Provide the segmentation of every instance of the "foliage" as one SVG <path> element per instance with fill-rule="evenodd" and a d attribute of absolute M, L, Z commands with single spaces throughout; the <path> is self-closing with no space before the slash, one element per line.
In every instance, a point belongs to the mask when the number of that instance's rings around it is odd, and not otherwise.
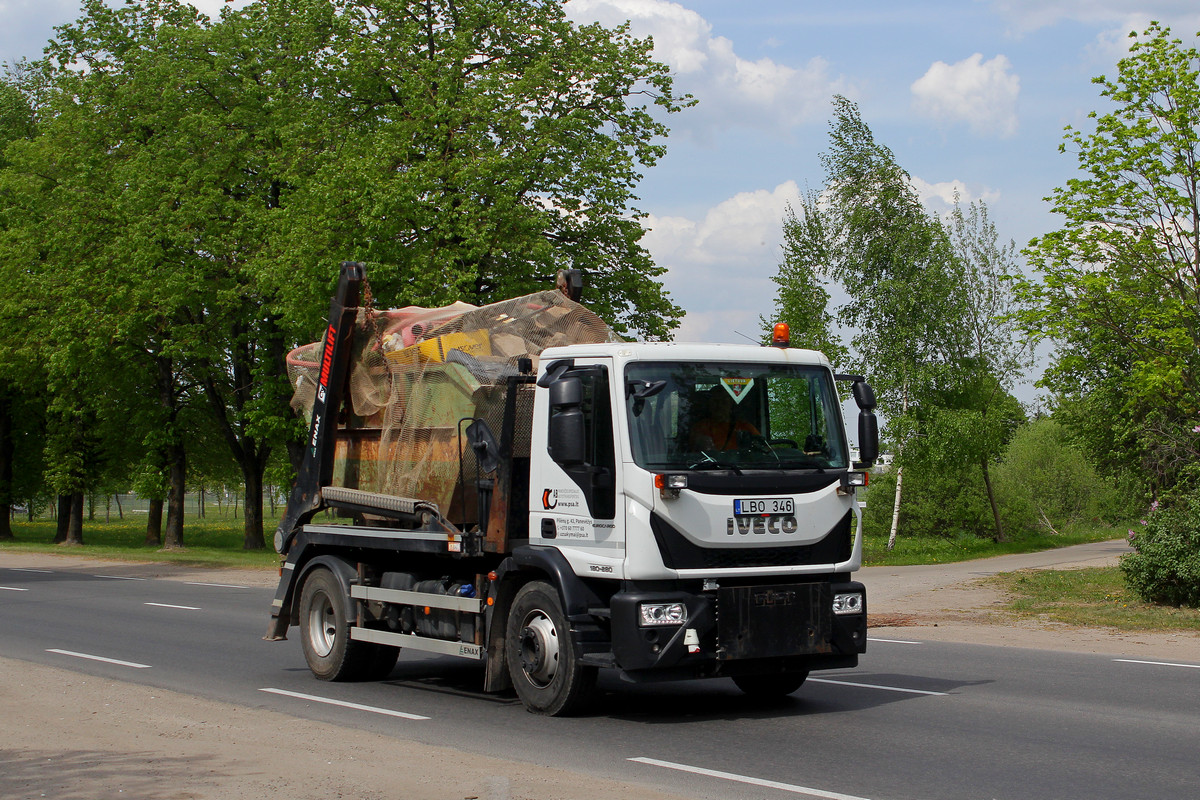
<path fill-rule="evenodd" d="M 805 279 L 807 285 L 818 285 L 821 279 L 834 281 L 844 289 L 849 298 L 838 310 L 839 322 L 856 330 L 852 343 L 862 368 L 875 386 L 883 410 L 891 420 L 900 417 L 923 373 L 941 367 L 942 343 L 959 314 L 947 265 L 952 263 L 948 242 L 939 223 L 925 212 L 906 172 L 896 162 L 891 150 L 877 142 L 853 102 L 839 96 L 834 99 L 834 118 L 830 125 L 830 149 L 821 156 L 826 173 L 826 190 L 821 196 L 809 195 L 802 201 L 801 214 L 792 213 L 785 228 L 785 252 L 789 255 L 788 274 Z"/>
<path fill-rule="evenodd" d="M 1114 521 L 1126 518 L 1131 512 L 1128 501 L 1113 480 L 1100 474 L 1081 449 L 1072 442 L 1067 429 L 1053 418 L 1040 418 L 1020 427 L 1015 433 L 994 473 L 999 499 L 1006 525 L 1010 530 L 1025 531 L 1043 530 L 1050 533 L 1056 533 L 1070 526 L 1092 520 Z"/>
<path fill-rule="evenodd" d="M 1064 226 L 1033 241 L 1026 252 L 1042 280 L 1018 279 L 1017 284 L 1028 307 L 1022 316 L 1028 331 L 1054 339 L 1058 347 L 1043 382 L 1066 400 L 1088 410 L 1064 419 L 1104 467 L 1138 479 L 1150 494 L 1164 498 L 1200 482 L 1200 293 L 1200 50 L 1171 37 L 1169 29 L 1153 23 L 1131 46 L 1114 79 L 1096 78 L 1102 96 L 1116 107 L 1106 114 L 1092 113 L 1095 129 L 1089 132 L 1068 128 L 1062 149 L 1075 151 L 1082 175 L 1056 190 L 1050 199 Z"/>
<path fill-rule="evenodd" d="M 1146 601 L 1178 607 L 1185 606 L 1200 608 L 1200 493 L 1196 493 L 1173 507 L 1155 507 L 1138 528 L 1128 532 L 1134 552 L 1121 557 L 1121 569 L 1130 588 Z"/>
<path fill-rule="evenodd" d="M 815 344 L 837 358 L 847 358 L 847 350 L 832 331 L 828 285 L 839 284 L 849 299 L 836 310 L 839 323 L 857 328 L 851 343 L 861 369 L 876 388 L 890 437 L 898 443 L 895 504 L 899 504 L 903 470 L 916 468 L 920 502 L 930 513 L 914 509 L 904 517 L 917 531 L 966 528 L 1002 539 L 1003 529 L 988 471 L 1024 413 L 1008 391 L 1029 361 L 1029 348 L 1015 335 L 1008 317 L 1014 302 L 1003 277 L 1013 270 L 1015 245 L 1002 245 L 982 203 L 956 208 L 946 223 L 929 214 L 891 151 L 876 140 L 854 104 L 839 96 L 835 99 L 829 151 L 821 157 L 827 174 L 823 193 L 808 192 L 784 220 L 784 261 L 777 276 L 776 316 L 790 322 L 801 343 Z M 979 528 L 975 501 L 980 490 L 988 503 L 990 523 Z M 962 478 L 977 471 L 980 480 Z M 872 514 L 884 513 L 879 503 Z"/>
<path fill-rule="evenodd" d="M 186 447 L 208 475 L 224 471 L 210 449 L 221 445 L 238 464 L 247 490 L 246 547 L 262 547 L 261 490 L 264 472 L 296 430 L 289 405 L 284 355 L 297 341 L 308 341 L 327 307 L 338 260 L 368 260 L 375 289 L 390 302 L 439 305 L 451 299 L 487 300 L 532 290 L 564 265 L 588 271 L 596 304 L 618 326 L 652 337 L 668 337 L 682 312 L 666 297 L 644 247 L 631 192 L 641 170 L 661 156 L 666 128 L 650 111 L 677 111 L 690 101 L 673 96 L 670 75 L 626 29 L 572 25 L 556 2 L 259 0 L 210 20 L 177 0 L 144 0 L 113 9 L 101 0 L 86 0 L 80 20 L 59 29 L 44 61 L 28 69 L 23 96 L 36 121 L 36 134 L 9 146 L 0 165 L 0 284 L 15 301 L 0 300 L 0 318 L 27 319 L 56 392 L 57 420 L 89 419 L 89 430 L 105 431 L 125 420 L 123 443 L 142 448 L 119 458 L 146 489 L 167 486 L 176 504 L 186 483 Z M 84 447 L 63 424 L 52 438 L 58 483 L 86 484 Z M 25 109 L 9 91 L 0 94 L 0 127 L 24 130 Z M 167 525 L 182 538 L 182 513 L 170 504 Z"/>
<path fill-rule="evenodd" d="M 810 192 L 801 200 L 801 216 L 789 205 L 783 223 L 783 262 L 773 280 L 778 287 L 772 318 L 760 320 L 769 335 L 774 323 L 783 322 L 789 325 L 791 346 L 816 350 L 826 355 L 833 364 L 840 365 L 849 362 L 849 351 L 834 330 L 834 318 L 829 309 L 829 279 L 823 258 L 826 253 L 819 195 Z"/>

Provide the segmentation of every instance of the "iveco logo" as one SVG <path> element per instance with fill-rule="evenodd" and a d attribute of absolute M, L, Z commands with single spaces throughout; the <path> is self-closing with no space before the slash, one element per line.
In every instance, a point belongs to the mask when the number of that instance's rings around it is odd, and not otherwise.
<path fill-rule="evenodd" d="M 793 516 L 746 516 L 727 518 L 727 534 L 732 536 L 736 533 L 744 535 L 755 534 L 792 534 L 798 530 L 798 520 Z"/>
<path fill-rule="evenodd" d="M 756 606 L 782 606 L 795 604 L 796 596 L 795 591 L 783 591 L 767 590 L 753 593 L 753 601 Z"/>

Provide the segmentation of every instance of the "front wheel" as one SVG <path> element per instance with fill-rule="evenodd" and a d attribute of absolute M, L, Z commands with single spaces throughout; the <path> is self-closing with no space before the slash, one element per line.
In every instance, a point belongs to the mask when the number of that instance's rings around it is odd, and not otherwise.
<path fill-rule="evenodd" d="M 799 671 L 753 675 L 739 675 L 732 678 L 735 684 L 741 691 L 749 696 L 757 698 L 781 698 L 797 691 L 804 683 L 809 675 L 808 671 Z"/>
<path fill-rule="evenodd" d="M 542 581 L 534 581 L 522 587 L 515 596 L 506 628 L 506 661 L 516 692 L 529 711 L 554 716 L 568 715 L 578 710 L 587 702 L 594 690 L 597 669 L 582 665 L 571 636 L 569 624 L 554 586 Z"/>

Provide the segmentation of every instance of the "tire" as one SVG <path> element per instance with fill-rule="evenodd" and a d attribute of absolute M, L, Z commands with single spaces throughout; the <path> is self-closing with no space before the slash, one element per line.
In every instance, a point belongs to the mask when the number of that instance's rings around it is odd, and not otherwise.
<path fill-rule="evenodd" d="M 735 684 L 742 692 L 751 697 L 767 699 L 772 698 L 782 698 L 795 692 L 803 685 L 810 673 L 803 671 L 750 675 L 739 675 L 732 678 Z"/>
<path fill-rule="evenodd" d="M 506 662 L 516 693 L 529 711 L 550 716 L 565 716 L 579 711 L 594 694 L 597 668 L 582 666 L 570 633 L 570 625 L 564 614 L 558 594 L 554 587 L 544 581 L 534 581 L 523 586 L 514 597 L 506 628 Z"/>
<path fill-rule="evenodd" d="M 374 680 L 386 677 L 394 667 L 400 648 L 351 640 L 347 612 L 349 600 L 336 576 L 327 568 L 316 568 L 307 576 L 302 587 L 299 605 L 299 619 L 302 647 L 308 667 L 317 678 L 328 681 Z"/>

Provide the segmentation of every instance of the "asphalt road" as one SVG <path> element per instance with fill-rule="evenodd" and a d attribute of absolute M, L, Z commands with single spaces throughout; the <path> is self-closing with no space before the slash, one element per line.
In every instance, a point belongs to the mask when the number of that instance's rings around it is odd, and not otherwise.
<path fill-rule="evenodd" d="M 858 669 L 815 674 L 801 690 L 782 704 L 755 704 L 726 680 L 634 686 L 605 675 L 596 712 L 576 719 L 547 719 L 527 713 L 513 696 L 486 696 L 475 690 L 481 673 L 460 661 L 405 653 L 387 682 L 329 685 L 309 675 L 298 642 L 263 642 L 272 590 L 235 585 L 140 578 L 146 568 L 132 566 L 38 570 L 0 567 L 0 655 L 326 722 L 440 746 L 635 782 L 700 798 L 975 798 L 1191 798 L 1200 791 L 1200 664 L 947 643 L 872 639 Z"/>

